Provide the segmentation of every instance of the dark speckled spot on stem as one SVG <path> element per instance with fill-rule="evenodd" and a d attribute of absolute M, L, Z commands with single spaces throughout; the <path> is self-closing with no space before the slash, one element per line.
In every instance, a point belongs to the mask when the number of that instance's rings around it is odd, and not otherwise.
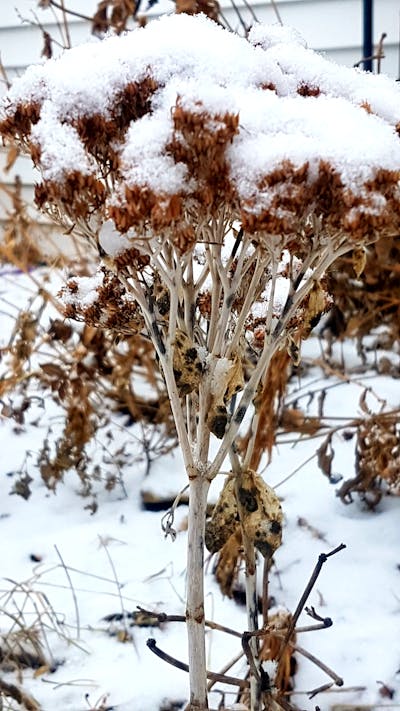
<path fill-rule="evenodd" d="M 238 424 L 240 424 L 243 420 L 244 417 L 246 413 L 246 409 L 243 405 L 242 407 L 239 407 L 234 417 L 234 421 Z"/>

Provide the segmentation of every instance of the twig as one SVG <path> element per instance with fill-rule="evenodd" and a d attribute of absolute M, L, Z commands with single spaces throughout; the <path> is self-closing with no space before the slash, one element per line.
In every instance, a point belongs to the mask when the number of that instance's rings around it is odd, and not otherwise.
<path fill-rule="evenodd" d="M 322 692 L 325 692 L 329 690 L 334 686 L 334 682 L 329 682 L 325 684 L 318 687 L 311 691 L 309 695 L 309 699 L 313 698 L 318 694 Z"/>
<path fill-rule="evenodd" d="M 295 611 L 292 617 L 283 641 L 278 659 L 281 659 L 285 649 L 294 631 L 296 623 L 316 582 L 323 565 L 327 560 L 330 557 L 346 548 L 346 544 L 341 544 L 330 552 L 326 554 L 320 554 L 318 561 L 302 595 Z"/>
<path fill-rule="evenodd" d="M 248 32 L 249 28 L 248 27 L 244 21 L 241 13 L 234 0 L 231 0 L 231 4 L 237 16 L 246 36 Z"/>
<path fill-rule="evenodd" d="M 241 650 L 238 654 L 225 665 L 219 673 L 223 675 L 225 675 L 227 671 L 243 657 L 243 650 Z M 207 688 L 208 691 L 212 691 L 211 690 L 216 682 L 217 684 L 216 680 L 211 680 L 208 685 Z"/>
<path fill-rule="evenodd" d="M 100 543 L 104 550 L 108 559 L 114 578 L 117 587 L 118 595 L 120 602 L 123 624 L 124 628 L 124 632 L 127 638 L 129 635 L 125 619 L 125 612 L 121 590 L 121 584 L 118 579 L 117 573 L 112 559 L 107 547 L 105 540 L 99 535 L 99 539 Z M 138 653 L 138 651 L 132 634 L 132 641 L 136 652 Z"/>
<path fill-rule="evenodd" d="M 50 0 L 50 4 L 54 7 L 68 14 L 79 18 L 80 19 L 85 20 L 92 23 L 93 17 L 91 17 L 64 7 L 64 3 L 60 4 L 58 3 L 54 0 Z"/>
<path fill-rule="evenodd" d="M 173 657 L 166 653 L 157 646 L 155 639 L 149 638 L 146 643 L 149 649 L 157 656 L 173 666 L 186 672 L 189 672 L 189 666 L 183 662 Z M 224 683 L 230 685 L 237 686 L 243 689 L 249 687 L 249 682 L 246 680 L 228 676 L 210 671 L 207 671 L 207 678 L 214 681 Z"/>
<path fill-rule="evenodd" d="M 157 619 L 158 623 L 179 622 L 186 622 L 186 616 L 182 615 L 168 615 L 165 613 L 156 613 L 152 611 L 147 610 L 141 606 L 137 606 L 137 609 L 144 613 L 152 616 Z M 242 634 L 233 629 L 217 623 L 213 621 L 205 619 L 205 626 L 215 630 L 223 632 L 241 639 L 242 638 Z"/>
<path fill-rule="evenodd" d="M 177 495 L 169 510 L 165 513 L 161 519 L 161 527 L 164 533 L 166 538 L 171 535 L 171 541 L 175 541 L 177 533 L 173 526 L 175 515 L 175 511 L 180 502 L 183 494 L 189 489 L 189 485 L 186 485 Z"/>
<path fill-rule="evenodd" d="M 383 43 L 388 34 L 382 33 L 376 48 L 376 50 L 373 54 L 369 56 L 363 57 L 352 66 L 355 68 L 359 67 L 362 64 L 367 61 L 373 60 L 377 60 L 377 73 L 379 74 L 381 70 L 381 60 L 385 58 L 383 50 Z"/>
<path fill-rule="evenodd" d="M 254 637 L 258 636 L 251 632 L 244 632 L 242 636 L 242 645 L 244 653 L 248 661 L 250 672 L 259 685 L 261 683 L 261 679 L 259 671 L 255 662 L 254 655 L 252 650 L 250 646 L 250 642 Z M 254 631 L 258 633 L 258 630 Z"/>
<path fill-rule="evenodd" d="M 277 4 L 275 0 L 270 0 L 272 6 L 277 18 L 278 22 L 282 25 L 283 25 L 283 22 L 278 8 Z"/>
<path fill-rule="evenodd" d="M 256 15 L 252 6 L 247 0 L 243 0 L 243 3 L 250 13 L 253 19 L 257 24 L 259 21 Z"/>
<path fill-rule="evenodd" d="M 315 625 L 311 625 L 298 628 L 295 628 L 295 630 L 296 634 L 311 631 L 315 631 L 323 629 L 327 629 L 333 625 L 333 621 L 329 618 L 325 618 L 327 619 L 323 622 L 319 624 Z"/>
<path fill-rule="evenodd" d="M 337 694 L 341 693 L 360 692 L 366 691 L 366 686 L 352 686 L 354 687 L 349 687 L 333 688 L 331 687 L 325 690 L 325 693 L 333 693 Z M 313 693 L 313 690 L 305 691 L 289 690 L 291 691 L 283 692 L 288 695 L 306 695 L 308 696 Z M 389 706 L 392 707 L 392 705 Z"/>
<path fill-rule="evenodd" d="M 75 611 L 76 621 L 77 638 L 79 641 L 81 632 L 80 625 L 80 619 L 79 608 L 77 599 L 75 591 L 69 571 L 56 544 L 53 545 L 59 558 L 63 569 L 66 575 L 70 588 L 72 594 Z"/>
<path fill-rule="evenodd" d="M 321 669 L 331 678 L 332 678 L 335 684 L 340 687 L 343 686 L 343 679 L 336 674 L 333 670 L 321 661 L 311 653 L 296 644 L 293 646 L 293 650 L 297 652 L 312 662 Z"/>
<path fill-rule="evenodd" d="M 60 0 L 62 16 L 63 18 L 63 22 L 66 39 L 66 42 L 67 48 L 71 48 L 72 46 L 70 33 L 66 10 L 64 2 L 64 0 Z"/>
<path fill-rule="evenodd" d="M 276 488 L 282 485 L 292 478 L 297 473 L 307 464 L 311 461 L 317 456 L 317 452 L 315 452 L 311 455 L 297 467 L 288 475 L 283 479 L 279 481 L 275 486 L 274 484 L 274 488 L 276 491 Z"/>

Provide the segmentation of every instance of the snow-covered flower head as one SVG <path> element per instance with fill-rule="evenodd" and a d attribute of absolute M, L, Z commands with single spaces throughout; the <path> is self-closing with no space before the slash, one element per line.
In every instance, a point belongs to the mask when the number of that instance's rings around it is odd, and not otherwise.
<path fill-rule="evenodd" d="M 168 235 L 183 253 L 197 242 L 195 225 L 201 218 L 227 208 L 251 234 L 296 234 L 312 212 L 320 217 L 329 233 L 340 231 L 357 241 L 372 238 L 376 231 L 398 229 L 400 210 L 400 88 L 389 79 L 338 66 L 310 50 L 293 30 L 257 25 L 247 40 L 228 32 L 204 16 L 170 15 L 120 37 L 111 37 L 66 51 L 61 57 L 30 68 L 15 82 L 3 102 L 0 133 L 27 145 L 44 181 L 35 190 L 39 206 L 56 205 L 73 220 L 85 219 L 97 212 L 102 220 L 111 219 L 121 235 L 132 229 L 147 234 Z"/>

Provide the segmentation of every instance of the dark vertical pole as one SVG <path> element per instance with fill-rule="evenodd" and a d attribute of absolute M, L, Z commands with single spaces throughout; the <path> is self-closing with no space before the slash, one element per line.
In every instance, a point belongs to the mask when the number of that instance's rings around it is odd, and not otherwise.
<path fill-rule="evenodd" d="M 368 59 L 373 56 L 373 0 L 363 0 L 363 57 L 366 58 L 363 63 L 363 69 L 366 71 L 372 71 L 373 65 L 372 59 Z"/>

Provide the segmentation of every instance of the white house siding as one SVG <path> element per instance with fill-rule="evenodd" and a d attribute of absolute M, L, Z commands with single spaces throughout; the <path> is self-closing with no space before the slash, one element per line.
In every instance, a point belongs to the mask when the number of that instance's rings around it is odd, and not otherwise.
<path fill-rule="evenodd" d="M 362 0 L 280 0 L 277 4 L 283 22 L 296 27 L 305 38 L 309 46 L 323 52 L 335 61 L 351 66 L 361 58 L 362 36 Z M 0 0 L 0 45 L 1 59 L 10 78 L 23 72 L 24 68 L 40 58 L 42 47 L 41 31 L 28 22 L 23 22 L 21 18 L 34 21 L 33 12 L 53 38 L 59 38 L 59 32 L 52 11 L 38 9 L 36 0 Z M 382 32 L 388 33 L 384 46 L 386 57 L 382 63 L 382 70 L 398 79 L 398 54 L 400 15 L 400 0 L 374 0 L 374 38 L 377 42 Z M 7 186 L 11 185 L 16 174 L 20 175 L 23 185 L 23 193 L 27 201 L 31 201 L 35 176 L 28 159 L 20 158 L 9 173 L 4 172 L 6 153 L 5 148 L 0 148 L 0 181 Z M 249 0 L 259 21 L 276 22 L 277 18 L 273 7 L 269 0 Z M 90 27 L 87 23 L 70 15 L 69 24 L 73 45 L 82 42 L 90 36 Z M 91 17 L 97 5 L 96 0 L 66 0 L 66 7 Z M 223 11 L 232 27 L 240 29 L 240 24 L 229 0 L 221 0 Z M 6 195 L 0 189 L 0 221 L 4 220 L 9 203 Z M 247 23 L 251 24 L 251 14 L 242 4 L 244 0 L 235 0 Z M 173 4 L 168 0 L 162 0 L 162 10 L 173 9 Z M 152 12 L 157 14 L 161 6 L 157 4 Z M 148 0 L 142 0 L 144 9 Z"/>

